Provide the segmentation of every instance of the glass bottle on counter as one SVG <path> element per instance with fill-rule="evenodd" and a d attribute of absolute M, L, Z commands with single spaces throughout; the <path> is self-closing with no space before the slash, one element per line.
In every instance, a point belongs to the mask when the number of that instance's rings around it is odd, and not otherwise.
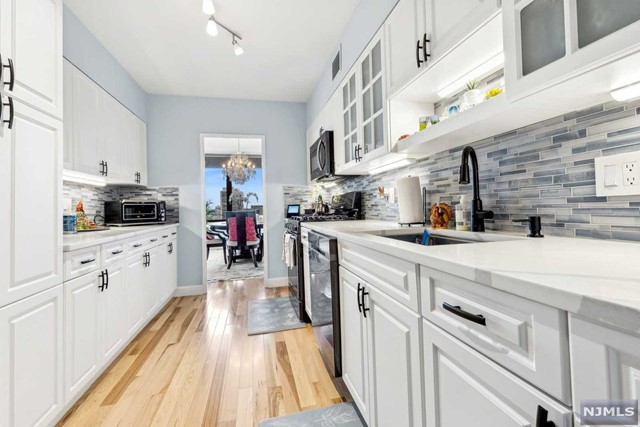
<path fill-rule="evenodd" d="M 469 204 L 465 195 L 461 195 L 459 204 L 456 205 L 455 214 L 455 222 L 457 231 L 470 231 L 471 227 L 471 213 Z"/>

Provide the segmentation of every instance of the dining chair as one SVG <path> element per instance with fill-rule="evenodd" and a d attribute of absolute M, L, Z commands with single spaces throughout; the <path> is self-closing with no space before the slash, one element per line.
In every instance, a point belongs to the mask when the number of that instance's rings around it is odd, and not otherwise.
<path fill-rule="evenodd" d="M 255 267 L 258 267 L 256 256 L 256 250 L 259 246 L 260 242 L 257 229 L 257 222 L 256 211 L 233 211 L 226 212 L 227 230 L 228 239 L 226 243 L 228 250 L 228 258 L 227 269 L 230 269 L 234 261 L 236 251 L 247 250 L 251 253 L 251 257 Z"/>

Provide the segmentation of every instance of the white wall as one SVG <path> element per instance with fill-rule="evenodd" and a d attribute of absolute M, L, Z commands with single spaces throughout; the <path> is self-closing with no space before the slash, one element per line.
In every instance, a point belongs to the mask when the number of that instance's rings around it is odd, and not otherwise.
<path fill-rule="evenodd" d="M 347 73 L 391 12 L 398 0 L 360 0 L 331 58 L 327 58 L 327 64 L 321 75 L 307 104 L 307 127 L 311 124 Z M 332 82 L 331 78 L 331 63 L 339 47 L 342 43 L 342 69 Z"/>
<path fill-rule="evenodd" d="M 142 89 L 127 72 L 68 8 L 64 5 L 63 14 L 63 55 L 67 59 L 142 120 L 147 122 L 146 103 L 146 94 Z"/>
<path fill-rule="evenodd" d="M 186 286 L 203 284 L 205 279 L 202 275 L 202 248 L 201 195 L 204 185 L 200 172 L 200 134 L 225 134 L 264 135 L 266 140 L 265 162 L 267 209 L 268 274 L 270 279 L 286 277 L 286 268 L 281 258 L 284 227 L 283 185 L 306 185 L 305 104 L 295 103 L 148 95 L 149 186 L 178 186 L 180 190 L 180 228 L 178 236 L 178 279 L 179 285 Z"/>

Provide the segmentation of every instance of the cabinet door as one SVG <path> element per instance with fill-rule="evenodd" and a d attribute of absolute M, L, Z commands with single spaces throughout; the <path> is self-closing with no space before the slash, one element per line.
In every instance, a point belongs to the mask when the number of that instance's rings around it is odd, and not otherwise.
<path fill-rule="evenodd" d="M 100 368 L 101 361 L 99 337 L 99 297 L 102 280 L 98 272 L 94 272 L 64 283 L 65 329 L 65 361 L 66 365 L 65 384 L 65 401 L 69 401 L 86 385 L 92 381 L 94 376 Z"/>
<path fill-rule="evenodd" d="M 123 179 L 124 182 L 136 184 L 137 173 L 140 172 L 140 156 L 141 152 L 140 147 L 140 128 L 138 122 L 138 118 L 132 113 L 127 110 L 127 114 L 124 115 L 124 134 L 125 139 L 124 150 L 124 159 L 125 169 Z"/>
<path fill-rule="evenodd" d="M 106 268 L 108 285 L 100 295 L 100 316 L 101 356 L 104 361 L 110 360 L 122 347 L 128 335 L 127 320 L 127 295 L 125 266 L 124 262 L 119 262 Z"/>
<path fill-rule="evenodd" d="M 7 65 L 10 58 L 14 63 L 14 89 L 8 93 L 20 100 L 59 119 L 62 119 L 63 109 L 63 87 L 62 18 L 62 0 L 0 0 L 0 51 L 3 56 L 3 64 Z M 9 82 L 10 72 L 5 67 L 4 81 Z M 0 84 L 3 91 L 9 91 L 8 86 Z"/>
<path fill-rule="evenodd" d="M 74 67 L 73 72 L 73 125 L 72 129 L 73 141 L 73 150 L 74 170 L 80 172 L 101 176 L 101 169 L 99 163 L 105 159 L 99 159 L 99 133 L 99 97 L 101 90 L 92 80 L 79 70 Z"/>
<path fill-rule="evenodd" d="M 427 6 L 426 10 L 427 30 L 429 38 L 428 48 L 432 60 L 444 54 L 467 36 L 491 16 L 500 9 L 500 0 L 462 0 L 456 1 L 454 6 L 449 0 L 426 0 Z"/>
<path fill-rule="evenodd" d="M 168 251 L 169 257 L 168 256 L 169 273 L 165 279 L 167 284 L 167 294 L 165 295 L 165 299 L 171 297 L 174 293 L 177 287 L 177 240 L 173 240 L 170 244 Z"/>
<path fill-rule="evenodd" d="M 74 170 L 73 145 L 73 87 L 74 71 L 75 67 L 69 62 L 65 60 L 63 65 L 63 73 L 64 113 L 64 133 L 63 156 L 63 168 L 65 169 Z"/>
<path fill-rule="evenodd" d="M 140 173 L 140 177 L 141 181 L 140 184 L 146 186 L 148 183 L 147 151 L 147 125 L 141 120 L 136 118 L 137 125 L 138 129 L 138 172 Z"/>
<path fill-rule="evenodd" d="M 142 325 L 145 319 L 145 294 L 146 290 L 145 283 L 145 271 L 143 254 L 139 254 L 126 259 L 126 272 L 125 274 L 127 310 L 127 335 L 134 335 Z"/>
<path fill-rule="evenodd" d="M 578 46 L 580 49 L 597 42 L 620 30 L 640 21 L 640 3 L 636 0 L 574 0 L 577 20 L 577 30 Z M 632 43 L 637 42 L 637 24 L 635 40 L 627 40 Z"/>
<path fill-rule="evenodd" d="M 98 99 L 98 147 L 99 159 L 107 162 L 107 177 L 117 181 L 124 179 L 125 173 L 124 150 L 126 133 L 124 129 L 125 116 L 124 107 L 106 92 L 100 89 Z"/>
<path fill-rule="evenodd" d="M 359 297 L 358 284 L 366 287 L 366 283 L 345 269 L 340 266 L 340 314 L 342 345 L 342 367 L 343 379 L 364 419 L 370 426 L 370 405 L 368 359 L 367 334 L 367 323 L 359 308 Z"/>
<path fill-rule="evenodd" d="M 424 59 L 420 44 L 422 44 L 423 36 L 425 32 L 425 0 L 400 0 L 384 24 L 386 56 L 387 88 L 389 94 L 393 94 L 415 75 L 423 64 L 419 62 Z"/>
<path fill-rule="evenodd" d="M 640 337 L 604 327 L 572 315 L 570 319 L 570 341 L 571 349 L 574 409 L 576 417 L 580 418 L 580 402 L 584 400 L 633 400 L 640 399 Z"/>
<path fill-rule="evenodd" d="M 565 407 L 500 366 L 494 363 L 432 324 L 424 320 L 423 326 L 426 427 L 452 427 L 463 426 L 486 427 L 529 427 L 537 425 L 536 419 L 539 406 L 548 411 L 548 420 L 553 422 L 556 427 L 572 427 L 571 409 Z"/>
<path fill-rule="evenodd" d="M 367 315 L 370 383 L 371 381 L 371 398 L 370 425 L 378 427 L 396 425 L 419 427 L 423 425 L 422 404 L 420 316 L 391 299 L 374 287 L 367 284 L 365 292 L 369 293 L 363 297 L 365 307 L 369 309 Z"/>
<path fill-rule="evenodd" d="M 4 128 L 4 133 L 0 138 L 0 192 L 2 199 L 0 206 L 0 279 L 0 307 L 54 286 L 62 282 L 62 208 L 61 203 L 62 184 L 61 175 L 63 131 L 61 122 L 14 100 L 15 113 L 13 129 Z M 8 106 L 3 112 L 8 116 Z M 1 96 L 6 104 L 6 97 Z"/>
<path fill-rule="evenodd" d="M 64 404 L 63 396 L 63 295 L 62 284 L 56 287 L 0 309 L 0 379 L 0 426 L 49 426 L 58 415 Z"/>
<path fill-rule="evenodd" d="M 148 251 L 148 263 L 145 269 L 145 278 L 144 282 L 145 288 L 145 315 L 147 318 L 153 315 L 158 308 L 163 295 L 163 281 L 167 279 L 163 276 L 164 270 L 163 265 L 163 261 L 166 261 L 164 254 L 164 246 L 160 247 L 155 247 Z"/>
<path fill-rule="evenodd" d="M 369 51 L 359 63 L 360 75 L 358 94 L 362 106 L 361 111 L 362 134 L 363 157 L 368 160 L 372 159 L 388 151 L 385 132 L 386 126 L 384 126 L 386 90 L 384 83 L 382 38 L 379 34 L 370 45 Z"/>
<path fill-rule="evenodd" d="M 358 126 L 357 79 L 357 70 L 353 70 L 346 80 L 342 88 L 342 115 L 343 137 L 342 141 L 334 141 L 334 144 L 339 144 L 342 148 L 344 155 L 344 167 L 357 161 L 358 155 L 362 155 L 358 139 Z"/>

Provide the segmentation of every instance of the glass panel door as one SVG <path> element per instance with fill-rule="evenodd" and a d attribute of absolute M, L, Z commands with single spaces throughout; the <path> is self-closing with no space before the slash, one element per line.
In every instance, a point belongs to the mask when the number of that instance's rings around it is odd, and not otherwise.
<path fill-rule="evenodd" d="M 383 125 L 383 101 L 382 62 L 381 41 L 378 41 L 362 63 L 362 72 L 368 76 L 368 85 L 363 78 L 362 97 L 363 108 L 364 150 L 364 155 L 384 146 Z"/>
<path fill-rule="evenodd" d="M 576 0 L 576 4 L 578 27 L 578 43 L 580 49 L 603 38 L 635 22 L 640 21 L 640 0 Z"/>
<path fill-rule="evenodd" d="M 534 0 L 520 10 L 520 20 L 522 75 L 525 76 L 538 70 L 550 64 L 566 55 L 564 0 Z"/>
<path fill-rule="evenodd" d="M 357 119 L 356 76 L 355 71 L 343 87 L 342 96 L 343 94 L 343 123 L 344 137 L 343 141 L 344 149 L 344 163 L 346 164 L 356 160 L 356 151 L 355 146 L 357 146 Z"/>

